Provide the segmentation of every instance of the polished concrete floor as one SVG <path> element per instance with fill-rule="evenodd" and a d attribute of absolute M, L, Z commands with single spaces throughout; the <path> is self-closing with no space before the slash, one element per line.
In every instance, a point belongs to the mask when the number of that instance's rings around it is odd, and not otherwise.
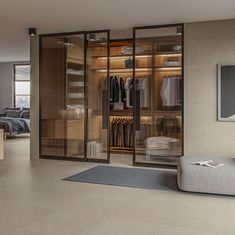
<path fill-rule="evenodd" d="M 0 235 L 111 235 L 198 235 L 218 235 L 235 235 L 235 198 L 231 197 L 182 193 L 171 191 L 147 190 L 64 181 L 60 179 L 96 165 L 91 163 L 70 162 L 49 160 L 41 160 L 30 162 L 29 157 L 29 140 L 25 138 L 7 140 L 5 148 L 5 160 L 0 162 Z"/>

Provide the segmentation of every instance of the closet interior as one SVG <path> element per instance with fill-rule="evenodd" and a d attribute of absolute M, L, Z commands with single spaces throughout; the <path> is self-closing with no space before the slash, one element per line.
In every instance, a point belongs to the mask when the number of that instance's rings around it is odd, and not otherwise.
<path fill-rule="evenodd" d="M 138 27 L 133 29 L 133 38 L 123 39 L 110 39 L 109 31 L 95 31 L 72 35 L 47 35 L 41 36 L 40 63 L 40 145 L 41 157 L 77 160 L 107 162 L 120 156 L 126 157 L 129 164 L 132 160 L 134 165 L 153 165 L 176 166 L 178 157 L 182 155 L 183 145 L 183 25 L 171 25 L 173 26 L 149 27 Z"/>

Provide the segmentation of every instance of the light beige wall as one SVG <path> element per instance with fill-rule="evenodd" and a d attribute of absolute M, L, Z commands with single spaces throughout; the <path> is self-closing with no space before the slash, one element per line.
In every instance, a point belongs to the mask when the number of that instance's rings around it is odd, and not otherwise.
<path fill-rule="evenodd" d="M 31 74 L 31 94 L 30 101 L 31 105 L 30 116 L 30 125 L 31 129 L 30 142 L 30 158 L 33 159 L 38 159 L 39 157 L 39 40 L 37 36 L 35 37 L 31 37 L 30 40 L 30 54 Z"/>
<path fill-rule="evenodd" d="M 194 23 L 185 24 L 185 155 L 194 155 L 196 154 L 214 156 L 235 156 L 235 123 L 227 122 L 217 122 L 217 70 L 216 66 L 218 63 L 235 64 L 235 20 L 227 20 L 225 21 L 221 21 Z"/>

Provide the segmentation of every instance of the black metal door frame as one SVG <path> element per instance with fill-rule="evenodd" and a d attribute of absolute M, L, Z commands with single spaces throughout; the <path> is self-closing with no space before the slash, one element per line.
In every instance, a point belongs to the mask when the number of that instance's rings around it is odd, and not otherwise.
<path fill-rule="evenodd" d="M 181 89 L 182 93 L 182 144 L 182 156 L 184 153 L 184 25 L 183 23 L 180 23 L 176 24 L 155 25 L 148 26 L 145 26 L 133 27 L 133 80 L 134 85 L 133 102 L 133 121 L 134 119 L 133 126 L 133 137 L 132 135 L 133 141 L 133 166 L 153 167 L 166 168 L 176 168 L 177 166 L 164 165 L 164 164 L 151 163 L 137 162 L 136 159 L 136 146 L 135 139 L 136 135 L 137 125 L 140 120 L 141 116 L 137 117 L 137 115 L 141 115 L 139 110 L 137 109 L 141 107 L 136 107 L 137 103 L 138 103 L 137 98 L 138 94 L 136 91 L 136 81 L 135 77 L 136 63 L 136 32 L 137 30 L 150 29 L 173 27 L 181 26 L 182 28 L 182 80 L 182 85 Z"/>
<path fill-rule="evenodd" d="M 107 108 L 106 106 L 108 119 L 109 122 L 109 114 L 110 110 L 109 103 L 109 88 L 110 60 L 110 30 L 96 30 L 92 31 L 79 31 L 59 33 L 45 34 L 40 34 L 39 37 L 39 158 L 44 159 L 60 160 L 77 161 L 84 161 L 106 163 L 110 163 L 110 147 L 109 149 L 110 141 L 110 129 L 108 124 L 107 133 L 107 159 L 91 159 L 87 158 L 87 143 L 88 135 L 87 137 L 88 123 L 88 106 L 87 85 L 87 81 L 88 77 L 87 70 L 87 35 L 91 33 L 107 33 L 107 94 L 108 92 L 107 99 L 108 97 L 107 104 Z M 84 157 L 82 158 L 74 157 L 58 156 L 46 155 L 42 155 L 41 147 L 42 141 L 42 132 L 41 130 L 42 126 L 41 121 L 42 117 L 41 108 L 41 101 L 40 97 L 42 97 L 42 89 L 40 81 L 40 68 L 42 61 L 41 53 L 42 51 L 42 39 L 46 37 L 66 36 L 79 35 L 84 34 L 84 90 L 85 88 L 84 95 L 84 105 L 85 111 L 84 120 Z M 66 152 L 67 146 L 64 146 L 64 152 Z M 65 77 L 66 80 L 66 74 Z"/>

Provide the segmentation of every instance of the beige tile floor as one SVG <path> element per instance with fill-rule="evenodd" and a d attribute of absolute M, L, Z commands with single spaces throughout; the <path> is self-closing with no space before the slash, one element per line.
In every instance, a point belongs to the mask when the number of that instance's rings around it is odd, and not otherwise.
<path fill-rule="evenodd" d="M 29 140 L 24 138 L 11 139 L 6 142 L 5 160 L 0 162 L 0 235 L 106 235 L 205 235 L 214 234 L 235 235 L 235 198 L 229 197 L 182 193 L 171 191 L 146 190 L 111 186 L 90 184 L 62 181 L 61 179 L 72 174 L 82 171 L 96 165 L 91 163 L 70 162 L 49 160 L 40 160 L 32 162 L 29 159 Z M 123 160 L 121 164 L 125 165 Z"/>

